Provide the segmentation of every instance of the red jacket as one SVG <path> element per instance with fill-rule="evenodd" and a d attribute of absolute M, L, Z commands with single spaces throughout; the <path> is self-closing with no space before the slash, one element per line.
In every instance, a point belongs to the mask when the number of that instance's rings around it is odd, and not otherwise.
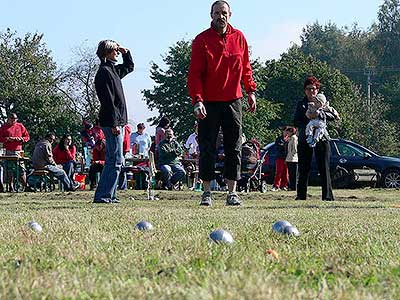
<path fill-rule="evenodd" d="M 17 123 L 11 125 L 7 123 L 4 124 L 0 129 L 0 140 L 3 144 L 5 149 L 11 151 L 18 151 L 22 150 L 22 144 L 23 142 L 27 142 L 31 139 L 30 138 L 29 134 L 23 124 L 17 122 Z M 17 137 L 23 139 L 20 141 L 6 141 L 7 136 L 8 137 Z"/>
<path fill-rule="evenodd" d="M 97 126 L 94 126 L 91 130 L 92 135 L 95 141 L 103 139 L 105 139 L 105 137 L 104 133 L 101 128 L 102 127 L 95 125 Z"/>
<path fill-rule="evenodd" d="M 213 102 L 220 101 L 231 101 L 242 97 L 241 81 L 243 82 L 246 92 L 252 92 L 256 90 L 256 84 L 253 79 L 251 65 L 250 67 L 248 46 L 244 35 L 238 30 L 228 24 L 227 30 L 224 37 L 212 28 L 207 29 L 198 35 L 193 42 L 192 47 L 192 54 L 188 77 L 188 88 L 193 104 L 199 101 Z"/>
<path fill-rule="evenodd" d="M 59 147 L 59 145 L 55 145 L 57 146 L 53 149 L 53 154 L 55 162 L 58 164 L 62 164 L 67 162 L 73 160 L 75 161 L 76 151 L 76 147 L 73 145 L 72 145 L 70 150 L 64 150 L 62 151 Z"/>
<path fill-rule="evenodd" d="M 92 163 L 98 163 L 104 165 L 105 163 L 105 148 L 102 149 L 104 150 L 99 150 L 95 147 L 94 149 L 93 147 L 92 158 Z"/>
<path fill-rule="evenodd" d="M 130 126 L 129 125 L 125 125 L 123 129 L 124 131 L 123 148 L 123 153 L 124 155 L 129 152 L 130 148 L 130 137 L 132 130 Z"/>

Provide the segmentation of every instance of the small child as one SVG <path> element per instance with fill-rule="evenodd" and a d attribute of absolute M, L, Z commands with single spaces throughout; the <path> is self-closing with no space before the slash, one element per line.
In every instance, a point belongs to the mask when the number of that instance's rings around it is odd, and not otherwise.
<path fill-rule="evenodd" d="M 318 141 L 320 141 L 323 137 L 327 137 L 329 140 L 329 134 L 327 130 L 326 113 L 330 113 L 335 119 L 340 119 L 338 112 L 334 108 L 330 106 L 326 98 L 323 94 L 317 94 L 312 101 L 308 102 L 308 107 L 306 115 L 310 120 L 306 127 L 305 133 L 307 137 L 307 142 L 310 147 L 315 147 Z"/>

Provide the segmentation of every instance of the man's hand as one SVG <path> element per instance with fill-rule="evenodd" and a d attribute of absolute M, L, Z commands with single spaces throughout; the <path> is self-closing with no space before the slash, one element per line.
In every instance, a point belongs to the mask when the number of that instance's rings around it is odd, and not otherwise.
<path fill-rule="evenodd" d="M 113 127 L 111 128 L 112 134 L 117 136 L 121 133 L 119 128 L 117 127 Z"/>
<path fill-rule="evenodd" d="M 129 50 L 126 48 L 119 46 L 118 50 L 122 53 L 120 54 L 126 54 Z"/>
<path fill-rule="evenodd" d="M 248 110 L 252 113 L 254 113 L 256 110 L 256 98 L 254 93 L 253 92 L 249 92 L 248 95 L 248 106 L 249 106 Z"/>
<path fill-rule="evenodd" d="M 203 103 L 201 102 L 197 102 L 194 107 L 194 113 L 196 118 L 199 119 L 204 119 L 207 115 L 206 109 Z"/>
<path fill-rule="evenodd" d="M 21 141 L 22 143 L 23 139 L 22 137 L 8 137 L 7 136 L 6 141 L 12 142 L 10 141 Z"/>

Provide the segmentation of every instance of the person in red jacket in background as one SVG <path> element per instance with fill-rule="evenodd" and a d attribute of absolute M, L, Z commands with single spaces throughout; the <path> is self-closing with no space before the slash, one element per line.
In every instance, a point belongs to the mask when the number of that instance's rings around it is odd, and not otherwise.
<path fill-rule="evenodd" d="M 0 127 L 0 141 L 3 145 L 6 151 L 5 155 L 13 155 L 20 154 L 23 149 L 22 145 L 30 140 L 29 134 L 27 130 L 22 123 L 17 122 L 18 118 L 15 113 L 11 113 L 7 118 L 7 122 Z M 22 162 L 19 163 L 20 168 L 21 180 L 24 185 L 26 185 L 26 174 L 25 169 Z M 12 169 L 7 175 L 7 181 L 11 184 L 13 176 Z M 3 189 L 3 182 L 0 183 L 0 191 L 4 190 Z M 4 164 L 5 169 L 11 169 L 7 167 L 7 161 Z M 10 184 L 10 188 L 12 189 L 12 187 Z"/>
<path fill-rule="evenodd" d="M 99 119 L 97 119 L 96 118 L 94 127 L 91 129 L 92 135 L 96 143 L 99 140 L 105 140 L 105 135 L 101 128 L 100 124 L 99 123 Z"/>
<path fill-rule="evenodd" d="M 73 181 L 75 171 L 76 161 L 76 146 L 72 144 L 72 137 L 69 135 L 63 135 L 59 143 L 53 150 L 54 159 L 56 163 L 62 165 L 64 170 L 69 178 Z"/>
<path fill-rule="evenodd" d="M 105 161 L 105 139 L 101 139 L 96 141 L 95 146 L 92 153 L 92 162 L 89 170 L 90 190 L 92 190 L 96 188 L 97 184 L 96 177 L 96 173 L 100 173 L 101 174 L 104 167 Z"/>
<path fill-rule="evenodd" d="M 123 153 L 124 157 L 129 151 L 130 153 L 130 136 L 132 132 L 132 127 L 128 124 L 124 126 L 124 131 L 123 148 Z"/>
<path fill-rule="evenodd" d="M 130 136 L 132 131 L 132 127 L 128 124 L 124 126 L 123 149 L 123 156 L 125 157 L 127 153 L 131 152 L 130 151 Z M 126 190 L 127 188 L 126 168 L 125 167 L 125 160 L 124 160 L 118 180 L 118 184 L 117 186 L 119 190 Z"/>
<path fill-rule="evenodd" d="M 194 113 L 199 122 L 198 134 L 200 151 L 199 174 L 203 182 L 204 191 L 200 205 L 210 206 L 212 202 L 210 182 L 215 178 L 215 167 L 216 155 L 215 151 L 217 135 L 221 126 L 223 131 L 225 156 L 224 177 L 226 178 L 229 192 L 226 203 L 228 205 L 240 205 L 241 203 L 236 191 L 237 180 L 240 180 L 241 162 L 242 130 L 242 83 L 247 94 L 249 111 L 254 112 L 256 108 L 256 100 L 255 96 L 256 84 L 253 79 L 247 42 L 243 34 L 228 23 L 232 13 L 227 1 L 215 1 L 211 7 L 211 27 L 198 35 L 193 41 L 191 59 L 188 76 L 188 88 L 194 107 Z"/>

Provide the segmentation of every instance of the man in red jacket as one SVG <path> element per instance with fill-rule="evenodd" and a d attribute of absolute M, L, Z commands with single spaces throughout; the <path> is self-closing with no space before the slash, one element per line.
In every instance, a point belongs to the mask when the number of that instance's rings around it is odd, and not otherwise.
<path fill-rule="evenodd" d="M 15 113 L 11 113 L 8 117 L 7 122 L 0 127 L 0 141 L 3 145 L 6 151 L 6 155 L 13 155 L 20 154 L 22 150 L 22 144 L 28 142 L 30 139 L 29 133 L 22 123 L 17 122 L 18 118 Z M 22 183 L 26 186 L 26 174 L 23 166 L 21 161 L 19 164 Z M 12 168 L 6 166 L 5 169 L 9 171 L 7 175 L 9 184 L 11 183 L 13 176 L 13 172 Z M 3 188 L 1 183 L 0 190 Z"/>
<path fill-rule="evenodd" d="M 243 34 L 228 23 L 231 16 L 229 4 L 225 1 L 215 1 L 211 7 L 211 27 L 198 35 L 192 43 L 192 54 L 188 77 L 188 87 L 194 109 L 195 116 L 199 119 L 199 127 L 198 131 L 200 154 L 200 177 L 203 181 L 204 191 L 200 205 L 208 206 L 212 204 L 210 181 L 215 178 L 216 140 L 220 126 L 222 127 L 224 138 L 225 160 L 224 175 L 227 181 L 229 193 L 227 199 L 226 205 L 241 205 L 240 200 L 236 192 L 236 181 L 240 179 L 241 159 L 242 113 L 242 82 L 247 93 L 249 109 L 253 113 L 256 108 L 256 101 L 254 93 L 256 89 L 249 60 L 249 54 L 247 42 Z"/>

